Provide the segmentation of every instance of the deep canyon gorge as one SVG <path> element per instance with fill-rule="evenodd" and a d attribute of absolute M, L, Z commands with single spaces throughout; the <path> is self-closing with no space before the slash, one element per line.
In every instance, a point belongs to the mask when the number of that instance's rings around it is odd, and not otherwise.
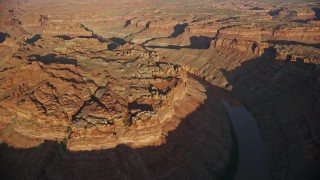
<path fill-rule="evenodd" d="M 320 3 L 312 0 L 249 1 L 195 0 L 49 0 L 0 0 L 0 179 L 239 179 L 320 180 Z"/>

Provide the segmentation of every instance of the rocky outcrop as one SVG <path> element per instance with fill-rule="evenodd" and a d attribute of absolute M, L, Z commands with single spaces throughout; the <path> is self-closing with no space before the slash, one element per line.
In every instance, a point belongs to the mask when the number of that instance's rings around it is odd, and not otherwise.
<path fill-rule="evenodd" d="M 220 39 L 220 38 L 212 41 L 210 46 L 211 48 L 222 49 L 228 49 L 228 50 L 232 49 L 238 51 L 246 52 L 247 53 L 251 53 L 257 55 L 261 55 L 263 54 L 265 49 L 271 46 L 270 45 L 269 43 L 259 43 L 255 41 L 244 41 L 236 39 L 230 40 L 232 39 Z"/>
<path fill-rule="evenodd" d="M 232 145 L 231 130 L 226 113 L 219 100 L 212 96 L 207 96 L 205 85 L 190 77 L 180 66 L 162 61 L 157 53 L 149 51 L 138 45 L 126 44 L 113 50 L 107 50 L 107 43 L 100 42 L 93 38 L 75 38 L 67 41 L 61 38 L 42 38 L 32 44 L 24 43 L 1 69 L 0 101 L 0 140 L 9 146 L 1 145 L 0 149 L 1 169 L 5 169 L 2 165 L 10 166 L 8 171 L 0 171 L 0 178 L 12 177 L 15 167 L 10 164 L 26 167 L 21 169 L 15 177 L 45 178 L 64 179 L 70 176 L 75 177 L 80 176 L 94 178 L 101 178 L 107 175 L 113 178 L 120 178 L 124 175 L 132 178 L 137 177 L 145 179 L 182 176 L 187 177 L 217 178 L 217 173 L 223 170 L 229 158 L 229 152 Z M 24 149 L 22 153 L 16 154 L 16 148 Z M 28 161 L 31 155 L 38 157 L 33 161 Z M 196 162 L 197 168 L 191 171 L 186 170 L 193 167 Z M 87 162 L 85 166 L 80 165 L 83 160 Z M 129 173 L 127 165 L 133 166 Z M 84 173 L 83 168 L 87 169 Z"/>
<path fill-rule="evenodd" d="M 267 28 L 251 27 L 246 27 L 237 26 L 218 30 L 217 38 L 211 42 L 211 47 L 216 48 L 233 49 L 238 51 L 251 52 L 254 54 L 261 55 L 263 54 L 265 49 L 266 49 L 274 44 L 290 45 L 299 44 L 306 46 L 305 48 L 312 48 L 312 46 L 316 46 L 320 43 L 319 34 L 320 30 L 318 27 L 306 28 L 302 28 L 294 27 L 288 28 L 283 26 L 276 29 Z M 308 62 L 316 62 L 315 58 L 312 57 L 310 58 L 305 57 Z M 301 48 L 300 50 L 296 49 L 301 53 Z M 301 56 L 297 58 L 302 58 Z"/>
<path fill-rule="evenodd" d="M 168 57 L 168 61 L 177 63 L 187 70 L 195 73 L 216 85 L 228 91 L 235 96 L 251 110 L 260 128 L 267 152 L 269 156 L 271 169 L 274 179 L 281 179 L 278 177 L 293 178 L 301 178 L 306 177 L 310 179 L 316 179 L 319 175 L 316 167 L 319 163 L 319 151 L 317 150 L 319 146 L 317 129 L 320 127 L 317 108 L 319 103 L 318 98 L 318 71 L 314 64 L 306 64 L 287 61 L 279 61 L 275 60 L 276 51 L 273 49 L 267 49 L 262 56 L 256 57 L 249 53 L 239 51 L 223 49 L 209 49 L 203 52 L 196 50 L 185 49 L 175 50 L 159 50 Z"/>
<path fill-rule="evenodd" d="M 167 122 L 161 127 L 166 133 L 162 134 L 164 143 L 153 146 L 149 146 L 138 148 L 131 148 L 127 145 L 119 145 L 115 148 L 96 151 L 76 151 L 70 152 L 62 145 L 52 142 L 46 142 L 34 148 L 23 150 L 9 148 L 4 145 L 0 145 L 0 154 L 1 166 L 0 175 L 4 178 L 10 177 L 21 178 L 25 177 L 36 178 L 44 178 L 63 179 L 71 177 L 91 178 L 98 179 L 107 177 L 113 179 L 119 178 L 140 179 L 155 179 L 179 177 L 209 179 L 217 179 L 217 173 L 221 171 L 226 164 L 229 155 L 225 152 L 229 150 L 231 144 L 230 129 L 227 119 L 227 114 L 219 101 L 212 96 L 207 96 L 204 104 L 199 106 L 200 101 L 206 96 L 203 92 L 202 86 L 203 85 L 188 76 L 185 87 L 182 83 L 183 88 L 178 91 L 188 88 L 187 93 L 179 94 L 174 95 L 180 96 L 173 104 L 174 108 L 167 113 L 163 112 L 160 116 L 165 116 L 169 113 L 168 119 L 162 122 Z M 197 110 L 190 114 L 189 111 L 198 106 Z M 175 112 L 177 116 L 169 117 L 171 112 Z M 18 169 L 15 167 L 19 167 L 19 173 L 14 173 Z M 5 164 L 7 168 L 2 168 Z M 182 121 L 178 120 L 183 117 Z M 218 139 L 225 139 L 222 141 Z M 9 165 L 14 164 L 18 166 Z"/>
<path fill-rule="evenodd" d="M 40 34 L 44 37 L 56 37 L 54 36 L 61 37 L 66 36 L 71 38 L 83 36 L 84 37 L 90 37 L 94 34 L 91 31 L 87 30 L 80 24 L 68 24 L 46 23 L 44 27 L 43 32 Z"/>
<path fill-rule="evenodd" d="M 295 9 L 284 9 L 281 11 L 280 11 L 278 16 L 282 18 L 286 18 L 292 20 L 308 20 L 315 18 L 315 11 L 314 11 L 310 8 L 297 8 Z"/>
<path fill-rule="evenodd" d="M 320 34 L 319 35 L 320 30 L 319 27 L 312 27 L 308 28 L 298 27 L 284 27 L 284 26 L 276 29 L 270 28 L 266 29 L 262 27 L 233 27 L 220 30 L 219 29 L 218 38 L 227 39 L 235 39 L 233 38 L 239 39 L 259 42 L 264 41 L 284 41 L 291 42 L 291 41 L 309 44 L 320 44 L 320 38 L 319 40 Z"/>
<path fill-rule="evenodd" d="M 217 32 L 219 28 L 220 27 L 218 27 L 214 25 L 210 26 L 210 25 L 208 26 L 204 25 L 200 26 L 202 25 L 192 25 L 185 28 L 187 29 L 185 31 L 189 34 L 191 35 L 189 36 L 203 35 L 201 36 L 215 37 Z"/>
<path fill-rule="evenodd" d="M 305 46 L 297 45 L 276 45 L 275 48 L 276 54 L 276 58 L 277 60 L 292 61 L 300 63 L 306 63 L 319 64 L 320 62 L 320 58 L 319 49 L 314 47 Z"/>
<path fill-rule="evenodd" d="M 175 95 L 170 95 L 174 88 L 181 83 L 180 70 L 178 66 L 150 61 L 155 58 L 155 54 L 144 52 L 141 48 L 129 45 L 123 46 L 117 51 L 106 51 L 107 44 L 94 39 L 78 39 L 66 40 L 55 38 L 38 40 L 35 44 L 15 53 L 16 58 L 9 60 L 17 63 L 21 61 L 30 65 L 24 65 L 22 69 L 16 73 L 16 68 L 6 69 L 2 72 L 1 95 L 1 111 L 6 115 L 5 128 L 2 132 L 2 141 L 6 142 L 12 146 L 21 148 L 39 145 L 33 141 L 41 142 L 48 140 L 65 141 L 69 150 L 85 150 L 114 148 L 118 144 L 131 144 L 135 147 L 153 144 L 161 139 L 161 124 L 162 118 L 158 116 L 157 112 L 165 111 L 158 108 L 165 106 L 172 110 L 171 102 L 165 99 Z M 92 61 L 93 65 L 87 65 L 88 58 L 91 59 L 98 55 L 96 62 Z M 102 69 L 91 72 L 98 65 L 104 67 L 108 66 L 106 72 Z M 10 117 L 14 119 L 14 123 L 7 121 Z M 123 83 L 117 83 L 121 78 Z M 19 141 L 14 137 L 20 137 Z M 154 133 L 153 137 L 150 132 Z"/>

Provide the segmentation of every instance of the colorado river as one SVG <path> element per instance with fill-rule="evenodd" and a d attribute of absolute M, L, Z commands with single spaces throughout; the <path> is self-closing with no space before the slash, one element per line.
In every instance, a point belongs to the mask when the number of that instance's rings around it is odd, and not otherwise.
<path fill-rule="evenodd" d="M 234 130 L 238 145 L 239 153 L 239 161 L 237 170 L 234 180 L 270 180 L 270 172 L 267 159 L 265 150 L 262 141 L 260 134 L 259 129 L 251 113 L 246 110 L 243 106 L 233 106 L 226 101 L 227 100 L 222 99 L 223 103 L 227 110 Z"/>
<path fill-rule="evenodd" d="M 237 99 L 221 89 L 217 87 L 212 85 L 207 82 L 206 84 L 206 88 L 209 92 L 208 95 L 214 94 L 214 96 L 221 100 L 224 105 L 225 106 L 231 121 L 238 146 L 239 153 L 239 157 L 237 169 L 234 180 L 270 180 L 271 176 L 266 153 L 261 137 L 260 133 L 259 128 L 252 115 Z"/>

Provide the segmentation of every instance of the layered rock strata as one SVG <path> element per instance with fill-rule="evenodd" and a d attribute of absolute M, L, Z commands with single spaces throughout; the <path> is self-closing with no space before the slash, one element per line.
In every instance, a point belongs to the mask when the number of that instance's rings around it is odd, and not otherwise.
<path fill-rule="evenodd" d="M 208 97 L 205 86 L 191 77 L 178 65 L 160 61 L 163 59 L 155 52 L 146 50 L 139 45 L 127 44 L 118 47 L 112 50 L 108 50 L 109 43 L 102 42 L 94 38 L 73 38 L 66 40 L 62 38 L 42 38 L 33 43 L 20 42 L 21 45 L 1 67 L 0 75 L 1 79 L 0 92 L 0 112 L 1 169 L 5 169 L 2 165 L 8 166 L 10 170 L 0 171 L 0 177 L 5 178 L 12 177 L 16 166 L 23 166 L 19 173 L 13 176 L 17 178 L 43 178 L 64 179 L 68 177 L 95 178 L 102 178 L 108 176 L 112 178 L 122 178 L 126 177 L 147 179 L 154 178 L 172 178 L 177 177 L 215 179 L 227 164 L 232 143 L 231 130 L 225 110 L 220 102 L 212 96 Z M 27 162 L 31 155 L 37 158 L 33 161 Z M 197 167 L 191 171 L 187 170 L 193 168 L 195 162 Z M 129 172 L 127 164 L 133 167 Z M 82 161 L 88 162 L 81 166 Z"/>
<path fill-rule="evenodd" d="M 162 49 L 158 50 L 170 57 L 168 61 L 178 63 L 185 69 L 199 75 L 214 84 L 228 91 L 234 96 L 239 98 L 253 114 L 259 126 L 270 161 L 271 171 L 274 179 L 281 179 L 278 177 L 291 178 L 298 178 L 317 179 L 319 162 L 319 129 L 320 127 L 318 115 L 319 109 L 319 69 L 313 62 L 305 63 L 301 61 L 290 60 L 282 61 L 276 57 L 277 51 L 273 49 L 266 50 L 262 57 L 239 51 L 229 50 L 215 50 L 209 49 L 204 51 L 185 49 L 176 50 Z"/>
<path fill-rule="evenodd" d="M 1 111 L 3 122 L 2 141 L 16 147 L 33 147 L 46 140 L 65 141 L 69 150 L 86 150 L 111 148 L 119 144 L 132 144 L 136 147 L 161 143 L 162 133 L 161 124 L 165 124 L 165 120 L 173 115 L 169 109 L 173 109 L 172 103 L 180 97 L 175 97 L 173 92 L 178 90 L 184 78 L 179 67 L 169 64 L 157 62 L 157 54 L 150 52 L 145 52 L 140 46 L 127 45 L 119 47 L 117 51 L 107 51 L 107 43 L 101 43 L 96 39 L 77 38 L 68 41 L 58 38 L 40 39 L 33 45 L 24 46 L 14 54 L 14 58 L 10 59 L 11 64 L 1 72 L 2 79 L 1 88 Z M 158 113 L 165 112 L 163 116 Z M 183 94 L 183 88 L 179 94 Z M 168 110 L 161 108 L 166 106 Z M 204 100 L 199 99 L 199 103 Z"/>

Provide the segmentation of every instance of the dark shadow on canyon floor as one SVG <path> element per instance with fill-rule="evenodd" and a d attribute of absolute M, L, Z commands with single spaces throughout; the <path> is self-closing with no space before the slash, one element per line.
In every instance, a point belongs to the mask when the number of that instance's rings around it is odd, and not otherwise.
<path fill-rule="evenodd" d="M 37 41 L 41 39 L 41 35 L 39 34 L 35 34 L 34 36 L 26 40 L 27 43 L 29 44 L 33 44 Z"/>
<path fill-rule="evenodd" d="M 294 62 L 289 59 L 285 61 L 275 59 L 275 52 L 273 48 L 269 48 L 261 57 L 255 58 L 245 62 L 233 70 L 229 71 L 221 69 L 229 84 L 225 87 L 232 87 L 230 93 L 241 101 L 253 114 L 259 126 L 269 159 L 269 163 L 272 171 L 273 179 L 300 179 L 313 180 L 320 179 L 320 103 L 319 99 L 320 89 L 319 81 L 320 77 L 320 71 L 315 64 L 309 64 L 301 62 Z"/>
<path fill-rule="evenodd" d="M 28 60 L 31 61 L 38 61 L 43 63 L 46 64 L 58 63 L 63 64 L 70 64 L 77 65 L 77 60 L 72 58 L 63 57 L 58 56 L 55 54 L 48 54 L 43 56 L 39 55 L 32 55 L 28 56 Z"/>
<path fill-rule="evenodd" d="M 119 45 L 123 45 L 127 43 L 126 40 L 123 39 L 118 37 L 113 37 L 109 39 L 111 40 Z"/>
<path fill-rule="evenodd" d="M 61 36 L 53 36 L 59 38 L 60 38 L 64 40 L 72 40 L 73 38 L 69 36 L 63 35 Z"/>
<path fill-rule="evenodd" d="M 320 20 L 320 8 L 318 7 L 314 8 L 312 8 L 315 12 L 315 20 Z"/>
<path fill-rule="evenodd" d="M 113 37 L 109 39 L 112 41 L 111 43 L 107 45 L 108 50 L 113 50 L 117 48 L 121 45 L 123 45 L 127 43 L 124 39 L 117 37 Z"/>
<path fill-rule="evenodd" d="M 184 48 L 197 49 L 208 49 L 210 48 L 210 44 L 212 40 L 212 38 L 205 36 L 193 36 L 189 38 L 190 44 L 189 46 L 180 46 L 176 45 L 162 46 L 147 46 L 145 47 L 152 48 L 156 48 L 173 49 L 180 49 Z M 142 45 L 144 45 L 143 43 Z"/>
<path fill-rule="evenodd" d="M 7 39 L 5 38 L 9 37 L 11 36 L 7 33 L 0 32 L 0 43 L 2 43 Z"/>
<path fill-rule="evenodd" d="M 94 151 L 71 152 L 66 149 L 64 144 L 60 144 L 56 142 L 45 142 L 37 147 L 28 149 L 17 149 L 9 147 L 5 144 L 0 144 L 0 179 L 155 179 L 159 178 L 188 179 L 210 179 L 223 173 L 223 168 L 217 172 L 213 171 L 214 167 L 221 166 L 221 161 L 216 159 L 224 156 L 223 154 L 230 152 L 223 149 L 224 146 L 218 136 L 219 132 L 227 130 L 217 128 L 216 124 L 220 124 L 220 120 L 217 114 L 220 110 L 214 111 L 213 107 L 220 107 L 221 103 L 212 97 L 186 118 L 181 121 L 177 128 L 166 135 L 166 143 L 159 146 L 138 148 L 134 149 L 124 145 L 119 145 L 113 149 Z M 168 126 L 175 126 L 174 122 Z M 226 119 L 226 114 L 221 115 Z M 231 169 L 235 168 L 234 164 Z"/>
<path fill-rule="evenodd" d="M 184 24 L 178 24 L 175 26 L 174 27 L 174 32 L 170 35 L 172 36 L 169 36 L 174 38 L 181 34 L 185 32 L 185 28 L 189 25 L 186 23 L 182 23 Z"/>
<path fill-rule="evenodd" d="M 269 15 L 274 16 L 279 15 L 280 12 L 284 10 L 284 8 L 282 7 L 275 10 L 272 10 L 268 12 Z"/>

